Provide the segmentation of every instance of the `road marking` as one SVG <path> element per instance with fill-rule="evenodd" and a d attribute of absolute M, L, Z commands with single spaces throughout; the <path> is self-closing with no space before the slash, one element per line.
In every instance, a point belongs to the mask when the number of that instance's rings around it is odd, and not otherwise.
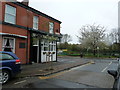
<path fill-rule="evenodd" d="M 63 71 L 65 72 L 61 72 L 53 75 L 47 76 L 42 76 L 38 78 L 40 79 L 48 79 L 56 77 L 63 74 L 64 73 L 69 71 Z"/>
<path fill-rule="evenodd" d="M 108 65 L 108 66 L 104 68 L 101 72 L 103 72 L 112 64 L 112 60 Z"/>
<path fill-rule="evenodd" d="M 93 63 L 94 62 L 89 62 L 89 63 L 76 67 L 69 70 L 70 71 L 83 67 Z"/>
<path fill-rule="evenodd" d="M 109 64 L 110 66 L 112 64 L 112 60 Z"/>
<path fill-rule="evenodd" d="M 101 72 L 104 72 L 108 67 L 108 66 L 104 68 Z"/>
<path fill-rule="evenodd" d="M 43 76 L 37 77 L 40 79 L 48 79 L 56 77 L 63 74 L 64 73 L 68 72 L 74 69 L 73 67 L 72 69 L 58 73 L 53 75 L 47 76 Z M 83 65 L 82 65 L 78 67 L 75 68 L 78 68 L 91 64 L 91 62 L 88 63 Z"/>
<path fill-rule="evenodd" d="M 26 82 L 26 80 L 22 80 L 24 81 L 20 81 L 13 84 L 19 84 L 25 82 Z"/>

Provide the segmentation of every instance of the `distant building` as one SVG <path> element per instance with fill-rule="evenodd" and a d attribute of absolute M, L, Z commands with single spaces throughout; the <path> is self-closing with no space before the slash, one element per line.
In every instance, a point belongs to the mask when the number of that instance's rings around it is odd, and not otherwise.
<path fill-rule="evenodd" d="M 13 2 L 1 2 L 0 0 L 0 7 L 2 10 L 2 17 L 0 17 L 0 27 L 2 27 L 2 31 L 0 31 L 0 36 L 2 36 L 0 39 L 0 44 L 2 44 L 0 48 L 0 51 L 9 51 L 15 53 L 20 59 L 23 65 L 24 64 L 31 62 L 35 62 L 38 63 L 45 62 L 48 60 L 53 61 L 57 61 L 57 43 L 61 37 L 60 31 L 60 27 L 61 21 L 58 20 L 39 11 L 33 8 L 28 6 L 29 5 L 29 1 L 27 0 L 22 1 L 24 2 L 19 2 L 15 0 L 3 0 L 6 1 L 15 1 Z"/>

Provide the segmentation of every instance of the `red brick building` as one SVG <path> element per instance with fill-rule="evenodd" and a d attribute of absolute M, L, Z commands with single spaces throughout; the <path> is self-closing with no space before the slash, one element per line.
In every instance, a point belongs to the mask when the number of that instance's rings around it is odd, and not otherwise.
<path fill-rule="evenodd" d="M 46 62 L 47 60 L 56 61 L 57 59 L 57 52 L 56 54 L 57 49 L 56 45 L 59 40 L 61 37 L 60 30 L 60 26 L 61 22 L 60 21 L 49 16 L 33 8 L 28 6 L 29 2 L 17 2 L 19 1 L 11 2 L 7 2 L 10 0 L 6 0 L 6 2 L 3 2 L 0 1 L 0 6 L 2 14 L 0 17 L 0 37 L 1 35 L 0 41 L 1 45 L 0 47 L 0 51 L 10 51 L 15 53 L 21 60 L 22 64 L 25 64 L 31 62 L 35 62 L 39 63 L 42 62 Z"/>

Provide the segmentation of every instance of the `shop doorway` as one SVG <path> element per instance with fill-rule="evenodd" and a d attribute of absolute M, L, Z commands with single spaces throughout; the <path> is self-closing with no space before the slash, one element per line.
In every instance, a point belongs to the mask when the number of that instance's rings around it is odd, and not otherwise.
<path fill-rule="evenodd" d="M 44 40 L 41 42 L 41 62 L 47 62 L 52 61 L 56 61 L 56 41 L 48 42 L 50 41 Z"/>
<path fill-rule="evenodd" d="M 32 50 L 31 54 L 32 52 L 31 56 L 32 54 L 31 58 L 32 56 L 32 62 L 37 63 L 39 63 L 39 39 L 35 39 L 33 42 Z"/>
<path fill-rule="evenodd" d="M 38 59 L 37 61 L 38 57 L 37 55 L 38 51 L 38 47 L 39 46 L 35 45 L 33 47 L 32 53 L 33 51 L 33 62 L 37 63 Z"/>

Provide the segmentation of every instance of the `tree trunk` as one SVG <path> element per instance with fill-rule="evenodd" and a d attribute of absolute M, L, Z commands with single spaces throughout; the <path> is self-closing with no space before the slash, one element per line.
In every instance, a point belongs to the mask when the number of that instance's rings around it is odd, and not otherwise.
<path fill-rule="evenodd" d="M 96 54 L 96 50 L 94 48 L 93 53 L 94 57 Z"/>

